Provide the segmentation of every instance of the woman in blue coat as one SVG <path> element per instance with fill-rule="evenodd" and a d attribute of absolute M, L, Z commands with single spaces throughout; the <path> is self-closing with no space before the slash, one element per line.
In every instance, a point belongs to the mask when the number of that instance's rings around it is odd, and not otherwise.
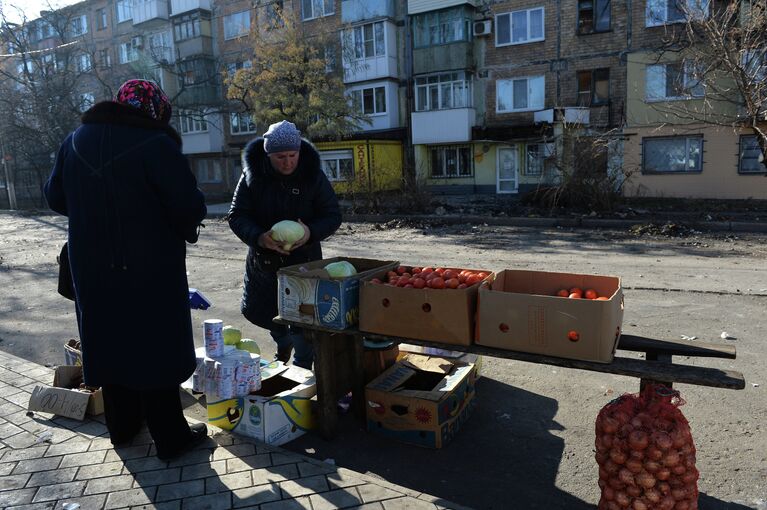
<path fill-rule="evenodd" d="M 311 369 L 313 361 L 313 349 L 300 332 L 271 322 L 277 314 L 277 282 L 276 271 L 281 267 L 322 259 L 321 241 L 333 234 L 341 224 L 341 215 L 338 200 L 330 183 L 321 168 L 319 153 L 310 142 L 302 138 L 293 123 L 284 120 L 270 126 L 266 133 L 248 144 L 242 154 L 243 172 L 236 189 L 228 216 L 230 228 L 249 248 L 247 257 L 241 312 L 251 323 L 269 330 L 277 345 L 277 359 L 287 363 L 295 347 L 294 364 L 301 367 Z M 287 251 L 271 237 L 271 227 L 282 219 L 300 222 L 304 228 L 304 236 Z"/>
<path fill-rule="evenodd" d="M 59 150 L 52 173 L 44 189 L 50 208 L 68 217 L 68 248 L 82 346 L 84 381 L 87 386 L 102 387 L 107 425 L 113 444 L 127 443 L 139 431 L 144 417 L 157 448 L 158 458 L 167 459 L 177 455 L 207 436 L 204 424 L 190 428 L 183 415 L 178 386 L 193 373 L 196 363 L 189 305 L 185 260 L 187 242 L 194 243 L 206 211 L 204 200 L 181 148 L 181 139 L 169 123 L 172 108 L 161 88 L 151 81 L 131 80 L 121 86 L 115 101 L 100 102 L 84 113 L 81 126 L 65 139 Z"/>

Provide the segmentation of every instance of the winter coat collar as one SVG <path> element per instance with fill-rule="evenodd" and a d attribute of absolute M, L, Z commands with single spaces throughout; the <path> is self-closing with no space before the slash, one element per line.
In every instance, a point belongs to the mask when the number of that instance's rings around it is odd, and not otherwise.
<path fill-rule="evenodd" d="M 254 180 L 269 178 L 287 181 L 304 180 L 312 180 L 321 170 L 320 155 L 316 148 L 306 139 L 301 140 L 298 165 L 294 173 L 289 176 L 282 176 L 273 170 L 264 148 L 264 137 L 258 137 L 247 144 L 242 155 L 242 165 L 247 185 L 250 186 Z"/>
<path fill-rule="evenodd" d="M 139 110 L 133 107 L 112 101 L 105 101 L 96 104 L 85 112 L 81 118 L 82 124 L 109 124 L 133 127 L 144 129 L 163 131 L 181 147 L 182 143 L 181 137 L 173 127 L 151 118 Z"/>

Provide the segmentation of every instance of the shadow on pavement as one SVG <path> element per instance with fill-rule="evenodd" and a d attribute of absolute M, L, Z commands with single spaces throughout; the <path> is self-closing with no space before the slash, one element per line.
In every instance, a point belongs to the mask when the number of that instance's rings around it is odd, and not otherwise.
<path fill-rule="evenodd" d="M 314 432 L 282 446 L 292 451 L 309 454 L 319 460 L 332 459 L 337 466 L 379 477 L 396 484 L 459 504 L 479 509 L 508 509 L 513 500 L 513 508 L 536 509 L 593 509 L 592 505 L 559 489 L 555 484 L 564 445 L 563 439 L 552 434 L 551 430 L 562 430 L 554 420 L 558 407 L 556 400 L 483 377 L 477 384 L 478 404 L 472 416 L 450 444 L 439 450 L 427 449 L 396 442 L 368 433 L 359 426 L 351 413 L 341 417 L 339 435 L 332 441 L 324 441 Z"/>
<path fill-rule="evenodd" d="M 700 493 L 698 502 L 700 510 L 751 510 L 755 507 L 750 507 L 742 504 L 731 502 L 725 502 L 716 498 L 711 497 L 703 493 Z"/>

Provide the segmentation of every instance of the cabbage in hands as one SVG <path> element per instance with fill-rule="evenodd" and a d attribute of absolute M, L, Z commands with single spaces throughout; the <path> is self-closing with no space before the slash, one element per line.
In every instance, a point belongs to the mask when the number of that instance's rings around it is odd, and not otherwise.
<path fill-rule="evenodd" d="M 293 244 L 302 239 L 305 234 L 304 228 L 300 223 L 289 220 L 283 220 L 273 225 L 271 229 L 271 238 L 277 242 L 282 244 L 282 248 L 288 251 L 293 247 Z"/>
<path fill-rule="evenodd" d="M 324 268 L 328 273 L 331 278 L 343 278 L 351 276 L 357 274 L 356 268 L 350 263 L 346 261 L 337 261 L 339 262 L 334 262 L 327 265 Z"/>

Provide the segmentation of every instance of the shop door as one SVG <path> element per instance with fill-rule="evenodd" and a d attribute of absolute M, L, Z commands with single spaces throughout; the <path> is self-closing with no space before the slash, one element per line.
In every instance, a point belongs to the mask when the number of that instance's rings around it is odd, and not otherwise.
<path fill-rule="evenodd" d="M 497 173 L 497 194 L 512 193 L 518 193 L 519 159 L 517 147 L 512 147 L 508 148 L 498 148 Z"/>

